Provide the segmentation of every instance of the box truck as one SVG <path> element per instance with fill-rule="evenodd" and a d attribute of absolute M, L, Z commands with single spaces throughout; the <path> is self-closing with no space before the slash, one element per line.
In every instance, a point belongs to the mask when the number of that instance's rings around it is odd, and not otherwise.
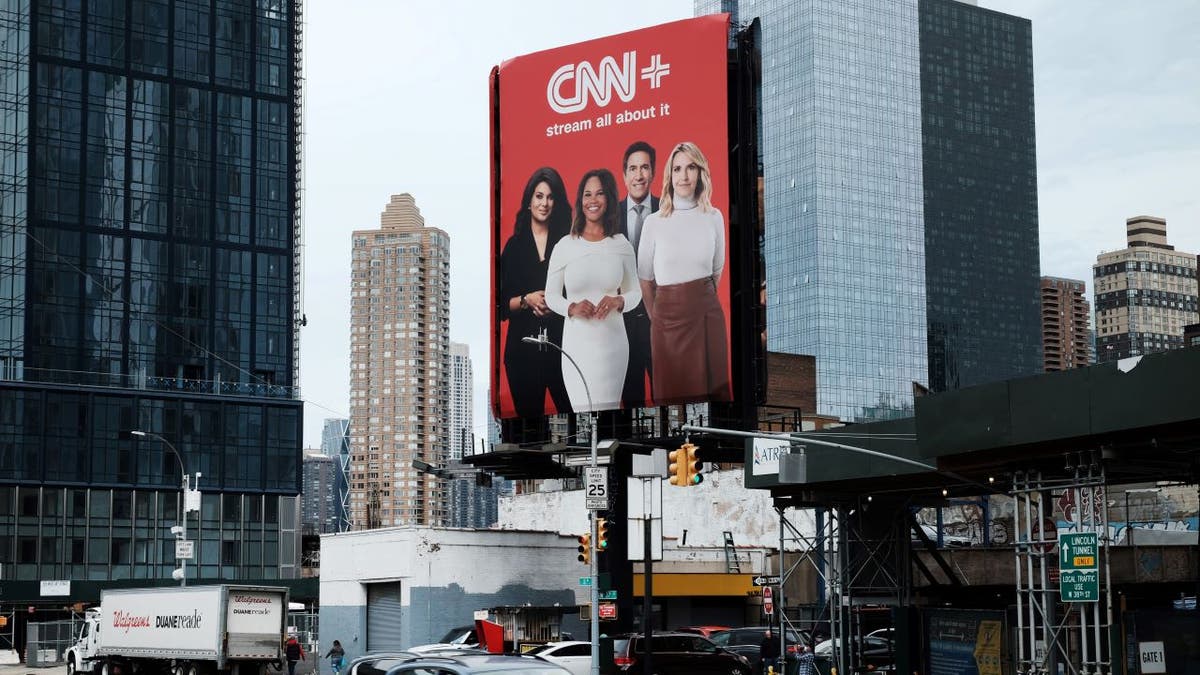
<path fill-rule="evenodd" d="M 266 665 L 280 666 L 287 619 L 288 593 L 287 588 L 237 585 L 205 585 L 201 586 L 110 590 L 101 591 L 101 606 L 87 610 L 78 638 L 66 655 L 68 674 L 122 675 L 144 671 L 169 671 L 173 675 L 214 675 L 219 670 L 233 675 L 258 675 Z"/>

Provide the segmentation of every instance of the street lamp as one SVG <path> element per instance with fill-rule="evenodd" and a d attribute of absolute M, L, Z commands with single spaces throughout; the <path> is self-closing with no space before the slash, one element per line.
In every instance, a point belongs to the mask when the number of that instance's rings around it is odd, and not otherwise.
<path fill-rule="evenodd" d="M 179 541 L 187 542 L 187 515 L 190 510 L 189 505 L 189 495 L 194 491 L 198 491 L 198 482 L 202 475 L 199 471 L 195 473 L 195 483 L 191 483 L 191 477 L 186 471 L 185 464 L 180 454 L 173 444 L 161 435 L 156 433 L 137 430 L 129 431 L 131 437 L 142 438 L 149 438 L 157 440 L 164 444 L 174 455 L 179 465 L 181 473 L 181 483 L 182 499 L 181 508 L 179 513 L 181 525 L 173 526 L 170 532 L 177 537 L 177 555 L 182 566 L 172 572 L 172 578 L 179 580 L 182 586 L 186 586 L 187 566 L 187 557 L 179 557 Z M 197 502 L 195 511 L 200 508 Z"/>
<path fill-rule="evenodd" d="M 550 341 L 544 331 L 535 336 L 522 337 L 522 342 L 542 347 L 549 346 L 560 352 L 577 371 L 583 384 L 591 417 L 590 468 L 594 469 L 598 467 L 598 418 L 590 394 L 590 390 L 583 372 L 571 356 L 560 346 Z M 599 675 L 599 589 L 597 569 L 597 556 L 593 555 L 589 557 L 590 591 L 590 615 L 591 658 L 590 671 L 591 675 Z M 590 541 L 594 542 L 598 541 L 597 537 L 595 511 L 589 510 L 589 525 Z"/>

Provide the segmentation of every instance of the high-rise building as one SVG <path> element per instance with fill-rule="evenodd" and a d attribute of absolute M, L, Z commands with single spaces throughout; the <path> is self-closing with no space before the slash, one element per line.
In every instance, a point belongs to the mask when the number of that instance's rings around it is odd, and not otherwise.
<path fill-rule="evenodd" d="M 0 9 L 0 104 L 8 121 L 0 127 L 0 564 L 8 580 L 169 578 L 176 565 L 170 527 L 178 523 L 181 473 L 201 472 L 202 507 L 187 528 L 199 556 L 186 569 L 192 580 L 246 580 L 297 576 L 302 406 L 297 385 L 300 252 L 299 185 L 301 18 L 294 0 L 5 3 Z"/>
<path fill-rule="evenodd" d="M 1041 277 L 1042 330 L 1043 340 L 1044 370 L 1048 372 L 1084 367 L 1091 364 L 1091 339 L 1089 327 L 1090 307 L 1086 297 L 1086 289 L 1084 281 L 1046 276 Z"/>
<path fill-rule="evenodd" d="M 334 460 L 334 480 L 336 531 L 343 532 L 352 529 L 349 517 L 349 471 L 350 461 L 349 438 L 349 418 L 331 418 L 325 420 L 323 426 L 321 452 Z"/>
<path fill-rule="evenodd" d="M 1097 335 L 1097 361 L 1103 362 L 1184 347 L 1184 325 L 1196 323 L 1198 318 L 1197 254 L 1177 251 L 1167 243 L 1166 219 L 1150 216 L 1127 218 L 1127 248 L 1100 254 L 1093 268 Z"/>
<path fill-rule="evenodd" d="M 357 530 L 407 524 L 442 525 L 446 517 L 445 496 L 438 478 L 413 469 L 413 459 L 441 467 L 449 457 L 450 360 L 449 335 L 449 236 L 442 230 L 426 226 L 411 194 L 393 195 L 381 216 L 381 229 L 354 231 L 352 238 L 351 340 L 350 503 L 351 520 Z"/>
<path fill-rule="evenodd" d="M 763 159 L 768 351 L 817 357 L 817 413 L 849 421 L 902 415 L 911 410 L 914 381 L 938 391 L 1037 372 L 1040 366 L 1039 279 L 1034 147 L 1031 27 L 1027 20 L 949 0 L 696 0 L 695 13 L 731 12 L 735 26 L 760 17 L 762 30 L 761 149 Z"/>
<path fill-rule="evenodd" d="M 473 442 L 473 379 L 472 364 L 468 345 L 460 343 L 450 342 L 450 386 L 449 420 L 448 424 L 450 441 L 448 460 L 460 460 L 465 455 L 474 453 Z"/>
<path fill-rule="evenodd" d="M 338 527 L 336 484 L 336 461 L 319 450 L 307 450 L 304 455 L 303 466 L 301 521 L 303 535 L 310 536 L 341 531 Z"/>
<path fill-rule="evenodd" d="M 449 413 L 451 445 L 449 459 L 453 462 L 482 450 L 477 446 L 473 431 L 473 374 L 468 345 L 451 342 L 450 347 L 451 354 L 450 403 Z M 449 510 L 447 524 L 454 527 L 488 527 L 496 522 L 498 515 L 498 491 L 491 478 L 471 476 L 456 478 L 450 481 Z"/>

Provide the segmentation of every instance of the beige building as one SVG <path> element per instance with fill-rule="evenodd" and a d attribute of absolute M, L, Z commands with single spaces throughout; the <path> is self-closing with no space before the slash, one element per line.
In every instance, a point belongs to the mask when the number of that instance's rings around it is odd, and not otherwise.
<path fill-rule="evenodd" d="M 1127 248 L 1098 255 L 1094 270 L 1097 362 L 1102 362 L 1184 347 L 1184 325 L 1198 322 L 1197 255 L 1174 250 L 1167 242 L 1165 218 L 1140 216 L 1127 219 Z"/>
<path fill-rule="evenodd" d="M 1042 276 L 1041 281 L 1042 331 L 1044 369 L 1048 372 L 1084 367 L 1090 364 L 1090 343 L 1088 329 L 1090 309 L 1086 296 L 1086 289 L 1084 281 L 1047 276 Z"/>
<path fill-rule="evenodd" d="M 393 195 L 381 216 L 381 229 L 354 231 L 352 244 L 350 434 L 350 516 L 354 529 L 410 525 L 442 525 L 446 516 L 445 494 L 439 479 L 420 473 L 412 465 L 414 458 L 436 466 L 445 465 L 449 452 L 448 417 L 450 390 L 449 301 L 449 237 L 444 231 L 426 226 L 411 194 Z"/>

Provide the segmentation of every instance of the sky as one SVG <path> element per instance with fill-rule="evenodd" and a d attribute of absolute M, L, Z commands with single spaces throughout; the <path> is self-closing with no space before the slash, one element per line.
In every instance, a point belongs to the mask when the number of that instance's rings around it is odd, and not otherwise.
<path fill-rule="evenodd" d="M 357 0 L 306 3 L 304 206 L 305 247 L 304 310 L 308 325 L 301 329 L 301 385 L 305 402 L 305 446 L 318 447 L 324 418 L 349 416 L 350 232 L 379 227 L 379 216 L 391 194 L 412 193 L 426 223 L 447 231 L 451 241 L 451 341 L 469 344 L 475 376 L 475 434 L 485 434 L 489 363 L 489 254 L 488 75 L 492 66 L 514 56 L 692 16 L 692 0 L 610 1 L 601 6 L 534 0 L 444 1 Z M 1125 219 L 1136 214 L 1166 217 L 1169 242 L 1181 250 L 1200 253 L 1200 53 L 1193 48 L 1200 29 L 1200 5 L 1169 0 L 1132 3 L 1110 0 L 979 0 L 980 5 L 1033 20 L 1041 265 L 1042 274 L 1086 280 L 1091 300 L 1091 267 L 1098 253 L 1125 247 Z"/>

